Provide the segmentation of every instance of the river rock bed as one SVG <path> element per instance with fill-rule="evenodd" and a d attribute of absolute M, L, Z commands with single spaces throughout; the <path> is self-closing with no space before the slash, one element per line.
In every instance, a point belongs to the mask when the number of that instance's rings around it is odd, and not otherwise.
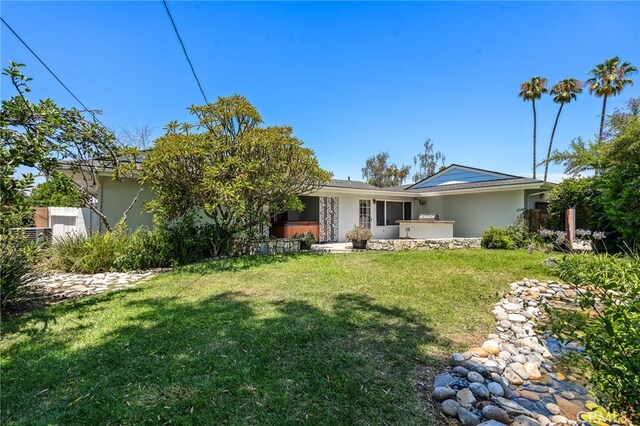
<path fill-rule="evenodd" d="M 575 302 L 575 292 L 571 286 L 553 281 L 542 282 L 535 280 L 526 279 L 511 284 L 510 295 L 494 305 L 493 313 L 496 321 L 496 333 L 489 336 L 480 347 L 474 347 L 463 353 L 452 353 L 449 370 L 435 377 L 433 395 L 445 415 L 457 418 L 463 426 L 496 426 L 510 424 L 516 426 L 542 426 L 558 424 L 589 424 L 579 419 L 580 413 L 588 411 L 587 405 L 594 400 L 578 377 L 566 377 L 555 368 L 553 361 L 560 351 L 550 351 L 545 339 L 536 332 L 537 323 L 544 313 L 543 303 L 572 307 Z"/>

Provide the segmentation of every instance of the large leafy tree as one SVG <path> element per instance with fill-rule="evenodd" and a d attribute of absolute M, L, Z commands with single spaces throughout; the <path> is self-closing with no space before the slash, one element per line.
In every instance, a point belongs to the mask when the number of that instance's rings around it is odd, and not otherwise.
<path fill-rule="evenodd" d="M 602 97 L 603 101 L 600 125 L 599 134 L 599 140 L 602 140 L 604 136 L 605 118 L 607 101 L 608 97 L 617 95 L 621 93 L 625 86 L 633 84 L 633 81 L 627 77 L 637 72 L 637 68 L 629 62 L 621 62 L 619 57 L 614 57 L 604 61 L 604 62 L 595 66 L 590 72 L 593 77 L 589 78 L 586 82 L 589 88 L 589 92 L 597 97 Z"/>
<path fill-rule="evenodd" d="M 533 113 L 533 178 L 536 179 L 536 170 L 537 166 L 536 155 L 537 119 L 537 115 L 535 101 L 540 99 L 542 95 L 548 92 L 547 86 L 547 79 L 542 77 L 537 76 L 520 84 L 520 89 L 519 96 L 525 101 L 531 101 Z"/>
<path fill-rule="evenodd" d="M 444 168 L 446 159 L 445 155 L 441 151 L 434 152 L 434 145 L 431 139 L 427 138 L 424 143 L 424 151 L 414 157 L 414 165 L 418 166 L 418 170 L 413 177 L 413 181 L 417 182 L 434 174 L 440 163 L 440 168 Z"/>
<path fill-rule="evenodd" d="M 372 185 L 379 187 L 389 187 L 401 185 L 410 173 L 410 166 L 404 166 L 399 167 L 393 163 L 389 164 L 389 152 L 380 152 L 372 156 L 367 159 L 365 165 L 362 169 L 362 175 L 365 180 Z"/>
<path fill-rule="evenodd" d="M 21 73 L 22 64 L 12 62 L 2 72 L 9 77 L 17 95 L 3 101 L 0 113 L 0 170 L 2 205 L 2 225 L 7 222 L 6 218 L 25 211 L 28 191 L 33 186 L 35 174 L 51 176 L 58 170 L 63 169 L 74 179 L 82 198 L 82 204 L 96 212 L 105 227 L 111 229 L 108 220 L 95 203 L 94 195 L 98 182 L 98 173 L 110 172 L 115 179 L 130 173 L 135 163 L 128 161 L 135 151 L 118 143 L 112 133 L 94 120 L 98 111 L 85 111 L 60 107 L 50 99 L 44 99 L 34 103 L 28 99 L 30 78 Z M 89 119 L 84 115 L 90 115 L 93 119 Z"/>
<path fill-rule="evenodd" d="M 70 177 L 59 173 L 55 173 L 44 182 L 39 184 L 33 188 L 29 197 L 29 204 L 34 207 L 84 207 L 84 198 L 77 186 Z"/>
<path fill-rule="evenodd" d="M 233 237 L 243 233 L 249 234 L 257 228 L 268 224 L 272 215 L 288 210 L 300 210 L 304 207 L 299 197 L 317 190 L 331 178 L 331 174 L 320 167 L 312 150 L 304 147 L 302 141 L 293 136 L 291 127 L 285 126 L 262 127 L 261 115 L 243 96 L 235 95 L 230 97 L 220 97 L 216 102 L 201 106 L 191 106 L 190 111 L 197 120 L 195 124 L 171 122 L 167 127 L 167 133 L 156 141 L 155 145 L 147 154 L 142 167 L 145 183 L 149 184 L 156 197 L 149 205 L 151 209 L 169 218 L 176 218 L 196 212 L 203 212 L 217 227 L 223 237 L 219 249 Z"/>
<path fill-rule="evenodd" d="M 557 113 L 551 135 L 548 149 L 545 164 L 544 181 L 547 182 L 549 164 L 552 151 L 552 147 L 555 134 L 559 119 L 564 105 L 576 99 L 578 94 L 582 93 L 582 83 L 578 80 L 574 78 L 566 78 L 557 83 L 551 88 L 550 95 L 553 96 L 553 101 L 559 105 L 558 113 Z"/>

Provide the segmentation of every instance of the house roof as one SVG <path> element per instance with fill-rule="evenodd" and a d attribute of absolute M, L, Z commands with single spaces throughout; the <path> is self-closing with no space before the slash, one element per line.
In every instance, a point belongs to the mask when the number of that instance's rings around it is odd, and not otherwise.
<path fill-rule="evenodd" d="M 336 179 L 332 179 L 329 183 L 325 185 L 325 187 L 346 188 L 356 189 L 379 190 L 388 190 L 388 188 L 380 188 L 365 182 L 359 181 L 346 180 Z"/>
<path fill-rule="evenodd" d="M 452 164 L 444 169 L 413 184 L 408 188 L 425 188 L 437 186 L 477 182 L 485 182 L 498 180 L 519 179 L 519 176 L 512 175 L 489 170 L 465 166 L 457 164 Z"/>

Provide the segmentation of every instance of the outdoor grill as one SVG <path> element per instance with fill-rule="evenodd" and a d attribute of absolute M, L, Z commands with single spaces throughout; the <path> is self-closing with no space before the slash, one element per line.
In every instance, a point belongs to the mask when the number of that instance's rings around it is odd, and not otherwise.
<path fill-rule="evenodd" d="M 420 213 L 418 220 L 421 221 L 437 221 L 439 220 L 439 216 L 437 214 L 429 213 L 422 213 L 421 215 Z"/>

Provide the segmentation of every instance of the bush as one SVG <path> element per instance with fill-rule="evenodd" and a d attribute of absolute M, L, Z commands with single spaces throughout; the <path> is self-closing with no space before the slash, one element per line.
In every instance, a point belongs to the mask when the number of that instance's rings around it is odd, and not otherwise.
<path fill-rule="evenodd" d="M 312 231 L 308 231 L 299 234 L 295 234 L 291 237 L 294 239 L 299 239 L 301 243 L 301 249 L 304 250 L 308 250 L 311 248 L 312 244 L 316 243 L 316 238 Z"/>
<path fill-rule="evenodd" d="M 532 244 L 539 244 L 539 238 L 537 238 L 537 234 L 531 231 L 530 223 L 531 219 L 531 211 L 526 209 L 519 214 L 513 224 L 507 226 L 505 229 L 507 236 L 513 241 L 515 248 L 525 248 Z"/>
<path fill-rule="evenodd" d="M 39 257 L 40 247 L 19 236 L 0 235 L 0 308 L 3 313 L 8 308 L 12 308 L 31 294 L 32 290 L 31 284 L 34 282 L 38 275 L 35 268 L 37 261 Z"/>
<path fill-rule="evenodd" d="M 226 239 L 214 225 L 196 223 L 191 217 L 169 225 L 158 222 L 153 229 L 142 227 L 128 233 L 122 224 L 117 225 L 112 232 L 68 237 L 59 240 L 50 248 L 50 261 L 53 268 L 82 273 L 94 273 L 108 271 L 118 271 L 137 270 L 186 264 L 217 255 L 220 251 L 227 252 Z"/>
<path fill-rule="evenodd" d="M 481 247 L 488 249 L 515 249 L 515 244 L 508 234 L 506 230 L 499 228 L 495 227 L 491 227 L 486 230 L 482 236 L 481 243 Z"/>
<path fill-rule="evenodd" d="M 640 399 L 640 255 L 575 254 L 567 255 L 557 262 L 553 270 L 563 281 L 576 285 L 578 310 L 556 310 L 548 309 L 554 333 L 561 338 L 566 336 L 584 349 L 586 357 L 575 353 L 573 361 L 586 363 L 591 382 L 599 392 L 601 398 L 610 408 L 628 416 L 634 425 L 640 418 L 640 408 L 637 403 Z"/>
<path fill-rule="evenodd" d="M 363 226 L 357 225 L 351 230 L 346 233 L 345 236 L 346 239 L 352 241 L 368 241 L 372 236 L 371 230 Z"/>

